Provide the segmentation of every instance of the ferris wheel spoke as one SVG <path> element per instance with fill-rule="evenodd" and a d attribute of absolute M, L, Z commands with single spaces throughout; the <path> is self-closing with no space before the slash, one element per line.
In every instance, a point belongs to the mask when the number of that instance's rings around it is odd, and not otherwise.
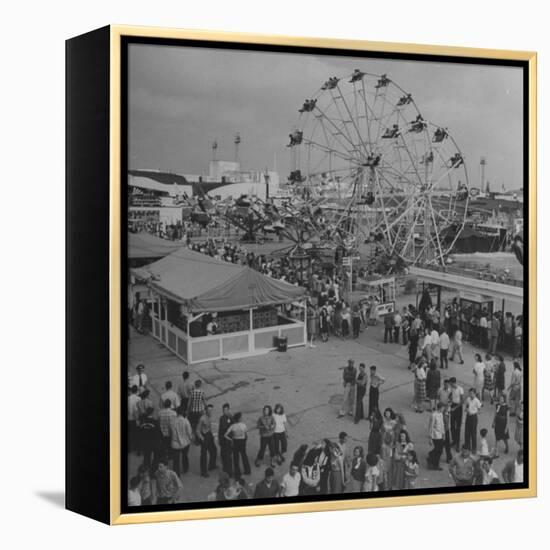
<path fill-rule="evenodd" d="M 376 121 L 376 115 L 372 107 L 368 103 L 367 97 L 368 95 L 365 87 L 365 83 L 363 79 L 362 84 L 362 90 L 359 90 L 359 94 L 362 95 L 364 107 L 365 107 L 365 116 L 367 128 L 367 132 L 369 143 L 372 149 L 375 143 L 376 143 L 373 139 L 373 134 L 374 128 L 372 128 L 372 121 Z M 370 113 L 370 120 L 369 117 L 369 111 Z"/>
<path fill-rule="evenodd" d="M 404 246 L 402 249 L 402 257 L 406 254 L 408 244 L 412 241 L 414 246 L 414 241 L 415 229 L 422 211 L 422 208 L 417 206 L 420 200 L 413 200 L 413 207 L 416 211 L 415 212 L 413 221 L 406 237 Z"/>
<path fill-rule="evenodd" d="M 333 168 L 334 162 L 332 149 L 331 151 L 322 151 L 308 143 L 308 152 L 309 156 L 308 163 L 308 170 L 307 174 L 309 178 L 317 173 L 326 173 L 338 170 Z M 318 157 L 313 162 L 311 152 L 311 147 L 317 153 L 319 153 Z M 349 166 L 339 168 L 340 171 L 349 170 Z M 326 166 L 328 160 L 328 170 Z"/>
<path fill-rule="evenodd" d="M 305 139 L 302 141 L 306 144 L 310 144 L 318 149 L 331 154 L 345 161 L 355 163 L 358 161 L 353 157 L 346 156 L 338 151 L 330 148 L 322 144 L 317 142 L 310 139 Z"/>
<path fill-rule="evenodd" d="M 376 141 L 377 143 L 380 139 L 380 135 L 382 127 L 382 122 L 384 118 L 384 112 L 386 104 L 386 97 L 389 86 L 385 86 L 384 91 L 382 95 L 382 107 L 381 114 L 378 120 L 378 126 L 376 134 Z M 376 102 L 376 98 L 378 97 L 378 93 L 376 93 L 375 96 L 375 104 Z"/>
<path fill-rule="evenodd" d="M 395 152 L 396 144 L 395 139 L 390 139 L 389 141 L 382 146 L 376 149 L 376 153 L 381 155 L 383 157 L 385 153 L 389 150 L 394 150 Z"/>
<path fill-rule="evenodd" d="M 350 110 L 349 106 L 344 97 L 341 89 L 338 84 L 336 88 L 338 91 L 340 100 L 344 106 L 349 117 L 350 121 L 357 135 L 359 141 L 363 147 L 365 155 L 369 156 L 369 150 L 366 145 L 362 138 L 361 133 Z"/>
<path fill-rule="evenodd" d="M 379 174 L 388 184 L 391 188 L 397 190 L 399 193 L 399 188 L 397 188 L 392 180 L 388 178 L 384 172 L 385 171 L 379 170 Z"/>
<path fill-rule="evenodd" d="M 420 247 L 419 251 L 414 258 L 413 263 L 415 264 L 419 262 L 422 258 L 424 254 L 428 247 L 429 241 L 424 237 L 422 244 Z"/>
<path fill-rule="evenodd" d="M 394 230 L 395 232 L 395 236 L 394 243 L 390 251 L 392 253 L 397 252 L 398 244 L 399 246 L 401 255 L 404 256 L 405 252 L 404 246 L 410 240 L 410 236 L 414 234 L 414 229 L 420 213 L 419 209 L 417 209 L 413 223 L 410 229 L 408 229 L 404 225 L 401 221 L 409 212 L 405 212 L 400 215 L 399 220 L 392 224 L 389 230 Z M 400 234 L 407 233 L 409 230 L 409 235 L 403 240 L 399 241 Z M 393 228 L 396 227 L 395 231 Z"/>
<path fill-rule="evenodd" d="M 407 213 L 408 213 L 408 209 L 404 209 L 403 212 L 396 217 L 390 225 L 391 228 L 395 225 L 400 224 L 401 220 L 406 217 Z M 398 212 L 402 205 L 406 203 L 409 199 L 408 197 L 405 197 L 401 202 L 394 207 L 391 207 L 397 212 Z"/>
<path fill-rule="evenodd" d="M 336 136 L 341 135 L 348 143 L 351 146 L 352 150 L 356 150 L 356 145 L 342 130 L 333 120 L 332 118 L 328 117 L 322 109 L 316 105 L 315 110 L 319 112 L 319 116 L 325 121 L 329 123 L 335 130 L 337 134 L 331 134 Z M 340 141 L 339 138 L 336 139 Z M 346 146 L 343 148 L 347 148 Z"/>
<path fill-rule="evenodd" d="M 430 150 L 433 154 L 435 151 L 435 155 L 433 155 L 433 159 L 431 163 L 432 169 L 430 174 L 430 178 L 428 183 L 430 187 L 433 187 L 433 183 L 435 175 L 439 172 L 440 167 L 447 168 L 446 164 L 446 160 L 441 153 L 441 146 L 432 146 Z"/>
<path fill-rule="evenodd" d="M 320 114 L 315 116 L 319 119 L 325 133 L 325 139 L 327 138 L 328 134 L 332 135 L 335 141 L 337 141 L 344 151 L 356 151 L 356 145 L 347 137 L 333 120 L 325 114 L 325 112 L 318 107 L 315 108 Z M 323 122 L 327 122 L 334 130 L 334 132 L 329 131 L 325 126 Z M 341 136 L 347 143 L 347 144 L 338 137 Z"/>
<path fill-rule="evenodd" d="M 434 225 L 433 228 L 433 232 L 435 233 L 437 248 L 439 251 L 440 259 L 443 260 L 444 256 L 441 246 L 441 244 L 439 236 L 438 226 L 435 218 L 433 206 L 431 199 L 431 197 L 429 197 L 430 214 Z"/>
<path fill-rule="evenodd" d="M 338 86 L 335 88 L 330 90 L 330 94 L 333 103 L 338 113 L 339 118 L 342 123 L 342 128 L 346 133 L 348 140 L 353 144 L 353 148 L 356 149 L 356 145 L 347 125 L 347 120 L 346 118 L 340 109 L 339 105 L 337 100 L 339 96 L 334 94 L 334 90 L 338 90 L 338 93 L 341 97 L 341 93 Z"/>
<path fill-rule="evenodd" d="M 332 150 L 334 147 L 334 142 L 337 140 L 333 137 L 332 143 L 328 135 L 329 134 L 326 128 L 322 119 L 321 118 L 317 118 L 318 123 L 322 130 L 327 146 Z M 332 161 L 333 161 L 332 157 L 333 153 L 331 152 L 330 151 L 328 160 L 329 164 L 329 169 L 332 170 Z"/>
<path fill-rule="evenodd" d="M 342 213 L 338 219 L 336 223 L 336 227 L 340 227 L 343 221 L 344 220 L 348 218 L 354 203 L 355 199 L 352 195 L 352 197 L 344 209 L 343 209 Z"/>
<path fill-rule="evenodd" d="M 369 150 L 372 155 L 372 147 L 373 145 L 371 140 L 370 129 L 369 117 L 368 112 L 368 105 L 366 100 L 366 96 L 364 79 L 365 78 L 361 79 L 361 84 L 363 93 L 361 95 L 361 89 L 357 90 L 355 81 L 353 85 L 354 87 L 354 93 L 356 96 L 362 97 L 362 101 L 364 108 L 364 112 L 365 124 L 367 135 L 367 139 L 369 146 Z M 357 108 L 359 123 L 360 125 L 361 109 Z"/>
<path fill-rule="evenodd" d="M 408 146 L 407 143 L 402 134 L 401 133 L 402 142 L 404 146 L 412 166 L 417 177 L 420 185 L 423 186 L 424 183 L 419 173 L 414 159 Z"/>
<path fill-rule="evenodd" d="M 382 214 L 386 228 L 388 228 L 389 223 L 388 222 L 387 213 L 385 208 L 382 208 Z M 378 175 L 379 174 L 375 172 L 375 179 L 377 186 L 377 187 L 380 192 L 381 187 L 380 183 L 380 179 Z M 390 246 L 392 246 L 391 234 L 387 230 L 386 233 Z"/>
<path fill-rule="evenodd" d="M 430 185 L 431 190 L 435 187 L 436 187 L 456 169 L 458 167 L 452 166 L 445 166 L 446 170 L 437 180 L 431 182 Z"/>
<path fill-rule="evenodd" d="M 450 153 L 448 152 L 444 155 L 446 149 L 442 146 L 433 148 L 436 152 L 436 157 L 441 161 L 438 165 L 439 169 L 443 169 L 444 173 L 438 179 L 434 181 L 435 175 L 440 170 L 432 169 L 432 177 L 430 183 L 430 187 L 436 187 L 458 167 L 451 164 L 449 164 L 448 158 Z M 451 136 L 447 136 L 449 137 L 454 145 L 454 141 Z"/>
<path fill-rule="evenodd" d="M 340 168 L 336 168 L 309 173 L 311 177 L 315 177 L 320 176 L 324 174 L 337 174 L 345 173 L 350 171 L 350 167 L 344 167 Z"/>
<path fill-rule="evenodd" d="M 415 182 L 411 180 L 410 176 L 401 171 L 394 166 L 389 165 L 389 164 L 385 162 L 379 166 L 379 171 L 383 173 L 387 173 L 401 180 L 406 183 L 410 186 L 412 186 L 417 190 L 418 186 Z"/>

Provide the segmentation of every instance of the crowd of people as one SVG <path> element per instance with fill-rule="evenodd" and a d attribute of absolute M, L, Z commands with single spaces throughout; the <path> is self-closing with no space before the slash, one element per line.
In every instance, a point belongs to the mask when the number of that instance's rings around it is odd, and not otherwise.
<path fill-rule="evenodd" d="M 242 477 L 251 475 L 251 466 L 247 447 L 249 428 L 243 420 L 241 412 L 232 412 L 229 403 L 224 404 L 218 421 L 214 421 L 214 406 L 206 400 L 201 379 L 191 382 L 188 370 L 184 371 L 180 382 L 175 389 L 170 380 L 165 383 L 163 392 L 156 407 L 152 399 L 144 364 L 139 364 L 129 382 L 128 415 L 128 439 L 131 451 L 137 453 L 142 459 L 136 474 L 130 480 L 129 502 L 134 505 L 175 502 L 183 487 L 182 479 L 189 470 L 189 452 L 192 445 L 200 447 L 199 464 L 201 477 L 208 478 L 212 470 L 221 469 L 219 495 L 226 490 L 224 478 L 233 480 L 241 486 L 239 493 L 246 494 L 246 485 Z M 267 453 L 269 468 L 280 466 L 286 461 L 288 424 L 283 405 L 279 403 L 274 406 L 266 405 L 254 428 L 258 431 L 259 447 L 253 463 L 256 468 L 262 467 Z M 289 496 L 290 483 L 284 494 Z M 231 491 L 232 496 L 235 488 L 233 483 Z"/>
<path fill-rule="evenodd" d="M 379 401 L 385 381 L 377 366 L 349 361 L 342 371 L 342 401 L 337 417 L 350 418 L 357 424 L 367 421 L 368 429 L 363 440 L 351 445 L 348 434 L 342 430 L 337 439 L 323 438 L 309 443 L 295 444 L 289 455 L 289 424 L 282 404 L 267 404 L 253 425 L 246 424 L 241 411 L 234 412 L 228 402 L 218 412 L 206 397 L 200 378 L 192 381 L 187 370 L 175 388 L 168 380 L 158 402 L 154 402 L 143 364 L 129 380 L 128 419 L 129 449 L 140 457 L 140 463 L 129 479 L 128 505 L 146 505 L 178 502 L 184 490 L 184 479 L 190 468 L 190 450 L 195 446 L 199 451 L 198 467 L 203 478 L 209 478 L 216 470 L 217 488 L 204 498 L 218 501 L 348 493 L 409 490 L 417 487 L 421 469 L 442 471 L 443 453 L 451 481 L 458 486 L 523 482 L 523 377 L 521 358 L 523 351 L 522 316 L 500 311 L 490 315 L 486 309 L 469 310 L 454 300 L 439 311 L 424 293 L 418 307 L 410 305 L 387 314 L 382 318 L 384 343 L 406 346 L 413 391 L 411 410 L 420 415 L 427 411 L 424 436 L 430 441 L 430 450 L 422 457 L 407 426 L 407 414 Z M 378 323 L 379 297 L 369 296 L 352 306 L 344 298 L 345 279 L 314 266 L 308 283 L 310 292 L 307 327 L 310 346 L 319 336 L 324 343 L 330 338 L 355 338 Z M 286 256 L 270 257 L 248 251 L 244 246 L 209 239 L 201 243 L 188 243 L 191 249 L 228 262 L 247 265 L 271 277 L 299 285 L 302 275 Z M 493 461 L 509 451 L 510 438 L 516 443 L 517 453 L 497 472 Z M 463 344 L 467 341 L 481 350 L 467 367 Z M 444 375 L 454 360 L 460 367 L 460 377 Z M 247 480 L 255 468 L 264 475 L 255 486 Z M 135 318 L 139 330 L 146 314 L 139 306 Z M 509 377 L 504 356 L 505 351 L 514 357 Z M 479 412 L 489 409 L 491 422 L 483 424 Z"/>
<path fill-rule="evenodd" d="M 142 458 L 137 471 L 130 479 L 129 505 L 141 505 L 177 502 L 184 490 L 183 481 L 190 468 L 189 452 L 193 445 L 198 447 L 200 476 L 208 478 L 215 469 L 219 472 L 216 490 L 206 497 L 211 500 L 225 500 L 404 490 L 415 489 L 421 468 L 440 471 L 444 452 L 449 474 L 456 486 L 521 482 L 523 478 L 523 415 L 521 399 L 521 365 L 515 360 L 508 388 L 492 383 L 486 372 L 506 368 L 503 360 L 496 363 L 488 353 L 483 362 L 477 354 L 472 371 L 472 386 L 466 391 L 454 376 L 441 380 L 439 361 L 432 357 L 428 366 L 426 353 L 421 352 L 411 368 L 415 380 L 413 406 L 417 412 L 430 411 L 425 427 L 432 449 L 423 457 L 419 457 L 407 425 L 406 414 L 380 404 L 380 389 L 386 381 L 374 364 L 367 369 L 363 362 L 357 368 L 351 358 L 342 371 L 343 395 L 338 417 L 352 417 L 356 424 L 366 419 L 370 427 L 363 443 L 351 446 L 346 431 L 341 431 L 336 441 L 325 439 L 299 445 L 292 455 L 288 454 L 289 423 L 282 404 L 266 405 L 252 427 L 245 423 L 241 411 L 233 412 L 229 403 L 225 403 L 216 422 L 214 407 L 206 398 L 200 378 L 192 382 L 187 370 L 176 388 L 168 380 L 156 406 L 153 401 L 144 366 L 140 364 L 129 381 L 128 428 L 130 449 Z M 519 449 L 515 458 L 508 460 L 498 475 L 492 463 L 501 453 L 508 454 L 511 436 Z M 480 426 L 479 413 L 486 403 L 493 407 L 491 425 Z M 263 468 L 263 479 L 254 486 L 245 480 L 254 468 Z M 287 461 L 287 473 L 277 475 L 277 471 Z M 251 438 L 257 443 L 255 454 L 250 454 Z M 479 384 L 481 362 L 484 366 L 483 384 Z M 515 419 L 514 433 L 511 435 L 511 418 Z M 495 437 L 488 436 L 491 428 Z"/>
<path fill-rule="evenodd" d="M 514 315 L 510 312 L 504 312 L 498 311 L 490 315 L 486 309 L 474 309 L 460 305 L 456 297 L 443 308 L 443 313 L 436 307 L 432 305 L 429 296 L 426 291 L 422 297 L 418 309 L 411 305 L 403 307 L 402 311 L 396 311 L 384 316 L 384 342 L 399 343 L 401 337 L 403 345 L 408 345 L 411 341 L 414 346 L 418 345 L 417 341 L 427 335 L 425 331 L 433 334 L 438 347 L 437 334 L 445 333 L 445 339 L 450 338 L 452 346 L 461 357 L 462 343 L 467 342 L 476 347 L 487 350 L 490 354 L 495 355 L 498 351 L 502 353 L 506 352 L 517 358 L 521 358 L 523 354 L 523 315 Z M 444 349 L 450 350 L 445 341 Z"/>

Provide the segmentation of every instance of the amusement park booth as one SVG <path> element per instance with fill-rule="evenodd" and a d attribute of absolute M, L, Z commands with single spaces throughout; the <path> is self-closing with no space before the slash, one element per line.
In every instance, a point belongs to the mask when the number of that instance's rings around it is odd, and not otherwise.
<path fill-rule="evenodd" d="M 395 277 L 388 277 L 384 278 L 377 278 L 367 281 L 366 286 L 367 296 L 375 296 L 379 301 L 376 307 L 376 312 L 379 317 L 381 317 L 389 313 L 393 313 L 395 310 L 395 297 L 396 293 L 395 286 Z"/>
<path fill-rule="evenodd" d="M 395 277 L 386 277 L 384 278 L 376 278 L 364 280 L 361 289 L 364 292 L 369 296 L 376 296 L 381 304 L 386 303 L 394 302 L 396 293 L 395 286 Z"/>
<path fill-rule="evenodd" d="M 224 262 L 184 247 L 160 260 L 141 268 L 131 269 L 136 284 L 147 284 L 152 336 L 163 344 L 188 365 L 208 361 L 258 355 L 278 348 L 282 339 L 288 347 L 305 345 L 307 339 L 306 326 L 307 312 L 305 289 L 266 276 L 248 267 Z"/>

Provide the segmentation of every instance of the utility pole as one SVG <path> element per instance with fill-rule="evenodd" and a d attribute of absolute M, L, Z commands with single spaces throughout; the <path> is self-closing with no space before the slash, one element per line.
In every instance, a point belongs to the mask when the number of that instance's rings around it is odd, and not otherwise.
<path fill-rule="evenodd" d="M 240 132 L 236 132 L 234 140 L 235 148 L 235 162 L 240 162 L 239 155 L 239 146 L 241 142 Z"/>
<path fill-rule="evenodd" d="M 266 202 L 268 202 L 270 197 L 269 190 L 270 177 L 269 174 L 267 166 L 265 169 L 264 176 L 265 183 L 266 187 L 266 191 L 265 195 L 266 199 Z"/>
<path fill-rule="evenodd" d="M 214 140 L 211 145 L 212 153 L 212 160 L 215 161 L 217 160 L 217 151 L 218 145 L 217 140 Z"/>
<path fill-rule="evenodd" d="M 481 157 L 480 160 L 480 192 L 483 193 L 486 191 L 485 184 L 485 172 L 487 161 L 486 162 L 486 157 Z"/>

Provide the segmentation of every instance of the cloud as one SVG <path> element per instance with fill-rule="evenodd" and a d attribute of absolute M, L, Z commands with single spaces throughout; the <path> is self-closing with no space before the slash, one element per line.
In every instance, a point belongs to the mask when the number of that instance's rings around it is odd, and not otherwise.
<path fill-rule="evenodd" d="M 218 155 L 232 159 L 234 133 L 239 131 L 242 137 L 241 156 L 246 167 L 260 169 L 272 165 L 275 154 L 283 176 L 289 168 L 288 134 L 298 119 L 298 109 L 306 98 L 311 97 L 329 76 L 349 75 L 356 68 L 379 74 L 386 73 L 405 90 L 412 93 L 424 117 L 448 128 L 468 160 L 470 173 L 476 175 L 480 155 L 488 158 L 488 178 L 499 185 L 505 180 L 508 189 L 522 185 L 522 77 L 520 69 L 491 66 L 310 55 L 153 45 L 131 45 L 129 59 L 129 88 L 130 162 L 134 167 L 179 170 L 189 173 L 202 173 L 207 167 L 212 139 L 219 142 Z"/>

